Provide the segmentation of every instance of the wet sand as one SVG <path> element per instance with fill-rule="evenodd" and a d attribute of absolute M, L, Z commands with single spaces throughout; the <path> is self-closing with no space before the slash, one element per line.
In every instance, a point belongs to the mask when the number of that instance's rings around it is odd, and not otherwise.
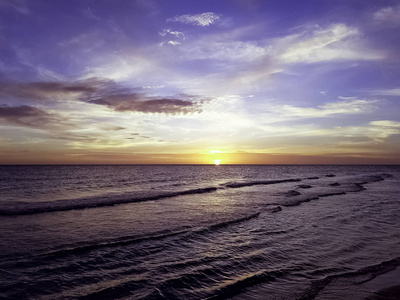
<path fill-rule="evenodd" d="M 395 286 L 383 289 L 377 292 L 375 292 L 373 296 L 367 297 L 368 300 L 396 300 L 400 299 L 400 285 L 396 286 Z"/>
<path fill-rule="evenodd" d="M 376 277 L 370 281 L 365 283 L 366 286 L 371 288 L 373 291 L 370 296 L 367 296 L 366 299 L 371 300 L 400 300 L 400 267 L 398 267 L 391 271 Z"/>
<path fill-rule="evenodd" d="M 364 299 L 371 300 L 394 300 L 392 299 L 400 300 L 400 267 L 394 268 L 390 267 L 389 269 L 384 270 L 380 273 L 373 275 L 357 276 L 353 278 L 338 278 L 334 280 L 318 293 L 315 298 L 317 300 L 335 300 L 333 299 L 350 300 Z"/>

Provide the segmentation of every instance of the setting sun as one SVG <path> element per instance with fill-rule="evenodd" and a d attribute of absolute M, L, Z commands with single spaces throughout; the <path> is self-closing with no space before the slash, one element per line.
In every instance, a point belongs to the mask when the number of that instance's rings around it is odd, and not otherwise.
<path fill-rule="evenodd" d="M 214 160 L 215 165 L 220 165 L 221 161 L 222 160 Z"/>

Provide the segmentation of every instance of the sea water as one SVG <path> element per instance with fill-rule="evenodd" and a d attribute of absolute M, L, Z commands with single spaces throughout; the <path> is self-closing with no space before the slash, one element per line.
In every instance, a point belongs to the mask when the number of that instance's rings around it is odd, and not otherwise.
<path fill-rule="evenodd" d="M 253 165 L 120 165 L 116 166 L 0 166 L 0 298 L 9 299 L 227 299 L 365 299 L 372 291 L 363 284 L 400 266 L 400 166 L 319 166 Z"/>

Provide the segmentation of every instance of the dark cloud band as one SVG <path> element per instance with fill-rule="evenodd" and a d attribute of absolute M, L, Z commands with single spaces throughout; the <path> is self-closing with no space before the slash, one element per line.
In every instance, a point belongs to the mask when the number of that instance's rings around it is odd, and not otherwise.
<path fill-rule="evenodd" d="M 25 105 L 19 106 L 0 106 L 0 121 L 11 124 L 32 127 L 45 127 L 50 124 L 62 123 L 65 119 L 55 114 L 52 114 L 45 111 L 36 107 Z"/>
<path fill-rule="evenodd" d="M 86 80 L 73 82 L 33 82 L 29 83 L 7 82 L 0 82 L 0 97 L 4 99 L 14 98 L 35 101 L 53 100 L 55 96 L 66 97 L 70 97 L 77 101 L 106 106 L 116 111 L 125 112 L 159 113 L 168 114 L 184 114 L 201 112 L 201 108 L 202 100 L 198 100 L 189 95 L 184 100 L 182 95 L 172 98 L 149 96 L 143 93 L 130 90 L 118 85 L 114 81 L 95 78 Z"/>

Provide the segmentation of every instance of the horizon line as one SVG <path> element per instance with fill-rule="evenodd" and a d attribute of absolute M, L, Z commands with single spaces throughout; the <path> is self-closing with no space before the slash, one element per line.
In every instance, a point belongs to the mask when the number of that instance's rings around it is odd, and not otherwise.
<path fill-rule="evenodd" d="M 246 165 L 251 166 L 279 166 L 283 165 L 288 166 L 400 166 L 400 163 L 389 164 L 375 163 L 348 163 L 350 164 L 342 163 L 314 164 L 298 164 L 290 163 L 268 164 L 239 164 L 241 163 L 233 164 L 224 164 L 222 163 L 218 165 L 211 163 L 203 164 L 205 163 L 170 163 L 172 164 L 164 163 L 149 164 L 131 163 L 82 163 L 78 164 L 74 163 L 71 164 L 56 163 L 52 164 L 0 164 L 0 167 L 5 166 L 225 166 L 242 166 Z"/>

